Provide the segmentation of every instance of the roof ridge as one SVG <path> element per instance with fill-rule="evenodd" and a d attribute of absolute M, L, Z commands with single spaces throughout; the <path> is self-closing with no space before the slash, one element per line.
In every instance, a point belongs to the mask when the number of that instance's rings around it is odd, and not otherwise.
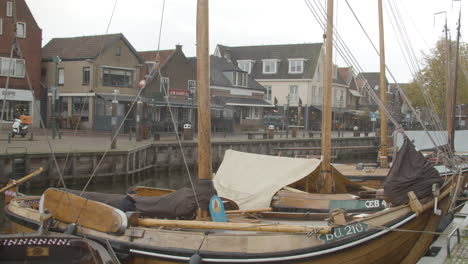
<path fill-rule="evenodd" d="M 317 44 L 323 45 L 323 42 L 316 42 L 312 43 L 303 43 L 285 44 L 264 44 L 245 46 L 230 46 L 219 44 L 217 44 L 226 48 L 239 48 L 258 47 L 262 47 L 269 46 L 267 47 L 282 46 L 287 46 L 312 45 L 319 45 Z"/>
<path fill-rule="evenodd" d="M 80 36 L 70 37 L 53 38 L 50 40 L 58 40 L 65 39 L 82 38 L 98 37 L 109 36 L 123 36 L 123 33 L 115 33 L 111 34 L 107 34 L 93 35 Z"/>
<path fill-rule="evenodd" d="M 163 50 L 151 50 L 141 51 L 137 51 L 138 53 L 149 52 L 155 52 L 170 51 L 174 51 L 177 49 L 167 49 Z"/>

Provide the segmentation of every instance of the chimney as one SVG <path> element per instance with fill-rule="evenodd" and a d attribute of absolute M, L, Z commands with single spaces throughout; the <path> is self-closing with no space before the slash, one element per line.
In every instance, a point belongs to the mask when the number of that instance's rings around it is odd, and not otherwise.
<path fill-rule="evenodd" d="M 228 47 L 226 50 L 225 48 L 224 57 L 224 58 L 231 62 L 231 51 Z"/>
<path fill-rule="evenodd" d="M 182 45 L 178 44 L 176 46 L 176 51 L 180 51 L 181 53 L 182 49 Z"/>

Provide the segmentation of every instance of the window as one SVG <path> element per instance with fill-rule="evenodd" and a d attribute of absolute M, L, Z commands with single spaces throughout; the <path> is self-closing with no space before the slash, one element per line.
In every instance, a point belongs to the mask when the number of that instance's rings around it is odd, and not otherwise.
<path fill-rule="evenodd" d="M 13 3 L 11 1 L 7 1 L 7 11 L 6 15 L 9 17 L 12 17 L 13 11 Z"/>
<path fill-rule="evenodd" d="M 82 117 L 82 120 L 88 120 L 89 110 L 88 99 L 87 97 L 83 97 L 75 96 L 76 97 L 72 97 L 72 116 L 77 116 Z"/>
<path fill-rule="evenodd" d="M 64 70 L 63 68 L 59 68 L 58 71 L 58 85 L 64 85 Z"/>
<path fill-rule="evenodd" d="M 302 59 L 290 59 L 289 62 L 289 73 L 295 74 L 302 73 L 303 73 L 303 64 L 304 60 Z"/>
<path fill-rule="evenodd" d="M 3 21 L 4 20 L 0 19 L 0 35 L 4 34 L 3 33 Z"/>
<path fill-rule="evenodd" d="M 27 101 L 4 100 L 0 100 L 0 117 L 3 110 L 3 120 L 6 120 L 11 121 L 15 118 L 20 115 L 30 115 L 30 106 L 31 102 Z M 2 99 L 5 93 L 5 90 L 3 90 L 0 94 L 0 95 Z M 12 91 L 8 91 L 8 94 L 13 93 L 15 93 Z M 5 106 L 3 106 L 3 103 L 5 103 Z"/>
<path fill-rule="evenodd" d="M 290 102 L 298 102 L 299 97 L 298 90 L 298 86 L 296 85 L 290 85 L 289 88 L 289 94 L 288 92 Z"/>
<path fill-rule="evenodd" d="M 22 38 L 26 38 L 26 23 L 22 22 L 17 22 L 16 27 L 16 36 Z"/>
<path fill-rule="evenodd" d="M 188 80 L 188 89 L 190 93 L 191 94 L 195 94 L 196 92 L 196 81 L 194 80 Z"/>
<path fill-rule="evenodd" d="M 118 87 L 124 87 L 131 88 L 133 83 L 133 72 L 132 70 L 128 70 L 115 68 L 103 68 L 103 85 L 105 86 Z"/>
<path fill-rule="evenodd" d="M 121 56 L 121 48 L 120 47 L 116 47 L 115 52 L 115 56 Z"/>
<path fill-rule="evenodd" d="M 145 63 L 147 66 L 148 74 L 151 74 L 154 67 L 155 67 L 156 63 L 157 62 L 151 61 L 146 61 Z"/>
<path fill-rule="evenodd" d="M 340 90 L 339 105 L 339 107 L 344 107 L 344 91 L 342 90 Z"/>
<path fill-rule="evenodd" d="M 315 103 L 318 102 L 317 88 L 314 84 L 314 86 L 312 86 L 312 95 L 313 99 L 311 100 Z"/>
<path fill-rule="evenodd" d="M 260 119 L 260 107 L 249 107 L 247 113 L 247 117 L 246 115 L 245 119 Z"/>
<path fill-rule="evenodd" d="M 275 59 L 271 60 L 263 60 L 263 73 L 266 74 L 275 74 L 277 70 L 277 60 Z"/>
<path fill-rule="evenodd" d="M 232 82 L 234 86 L 238 86 L 247 87 L 247 73 L 241 72 L 233 72 L 233 78 Z"/>
<path fill-rule="evenodd" d="M 160 87 L 160 91 L 165 95 L 169 95 L 169 78 L 165 77 L 161 77 Z"/>
<path fill-rule="evenodd" d="M 264 85 L 265 89 L 264 100 L 271 102 L 272 98 L 272 86 L 270 85 Z"/>
<path fill-rule="evenodd" d="M 62 116 L 60 117 L 64 120 L 66 120 L 68 116 L 68 97 L 66 96 L 60 96 L 58 101 L 57 104 L 57 115 Z"/>
<path fill-rule="evenodd" d="M 0 75 L 3 76 L 7 76 L 20 78 L 24 78 L 25 74 L 25 71 L 24 66 L 25 68 L 24 60 L 17 59 L 3 58 L 4 57 L 0 58 L 1 61 L 0 66 Z"/>
<path fill-rule="evenodd" d="M 251 74 L 251 69 L 252 61 L 250 60 L 238 60 L 237 63 L 238 63 L 238 67 L 249 74 Z"/>
<path fill-rule="evenodd" d="M 82 85 L 89 85 L 90 81 L 90 67 L 83 67 L 82 78 Z"/>

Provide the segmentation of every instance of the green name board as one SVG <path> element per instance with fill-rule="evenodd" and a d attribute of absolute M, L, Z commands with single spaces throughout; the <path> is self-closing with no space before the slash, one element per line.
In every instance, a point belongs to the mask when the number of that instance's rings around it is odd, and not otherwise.
<path fill-rule="evenodd" d="M 321 234 L 318 238 L 326 243 L 327 243 L 345 238 L 362 233 L 366 232 L 368 229 L 368 225 L 365 223 L 356 223 L 348 225 L 337 227 L 338 228 L 334 228 L 334 232 L 331 234 Z"/>
<path fill-rule="evenodd" d="M 375 199 L 373 200 L 330 200 L 329 206 L 329 210 L 331 213 L 334 209 L 338 209 L 341 208 L 347 211 L 373 211 L 385 209 L 387 203 L 383 200 Z"/>

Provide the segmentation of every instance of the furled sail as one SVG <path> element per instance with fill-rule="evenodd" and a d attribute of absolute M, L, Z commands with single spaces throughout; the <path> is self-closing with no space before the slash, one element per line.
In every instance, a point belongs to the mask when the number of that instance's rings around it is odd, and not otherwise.
<path fill-rule="evenodd" d="M 403 144 L 398 152 L 397 157 L 392 166 L 384 182 L 384 193 L 388 198 L 389 202 L 395 205 L 400 205 L 408 202 L 408 192 L 413 191 L 419 199 L 421 199 L 432 195 L 432 184 L 437 183 L 440 187 L 443 182 L 443 180 L 438 172 L 428 160 L 423 156 L 421 152 L 416 150 L 412 142 L 406 136 Z"/>
<path fill-rule="evenodd" d="M 208 180 L 202 181 L 201 179 L 195 187 L 196 197 L 194 191 L 190 188 L 182 188 L 172 193 L 161 196 L 136 196 L 135 201 L 136 210 L 146 216 L 174 219 L 178 218 L 185 219 L 193 218 L 195 215 L 199 205 L 203 208 L 207 208 L 210 199 L 216 192 L 213 186 L 212 181 Z M 119 208 L 119 204 L 125 197 L 125 195 L 119 194 L 92 192 L 84 192 L 82 196 L 83 198 L 107 204 L 114 207 Z M 80 196 L 81 191 L 71 190 L 66 190 L 69 192 Z M 196 199 L 198 199 L 198 204 L 197 203 Z"/>

